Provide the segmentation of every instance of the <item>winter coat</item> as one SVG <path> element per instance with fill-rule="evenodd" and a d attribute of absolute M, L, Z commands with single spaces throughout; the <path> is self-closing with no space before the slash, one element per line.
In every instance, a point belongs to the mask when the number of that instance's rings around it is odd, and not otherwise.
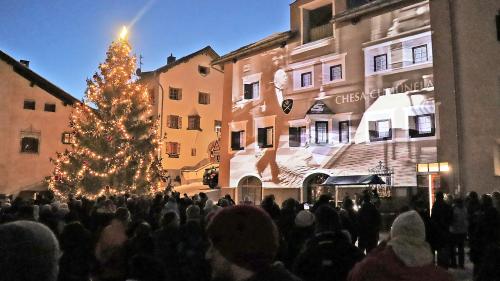
<path fill-rule="evenodd" d="M 380 227 L 381 221 L 381 214 L 372 203 L 368 203 L 364 202 L 358 213 L 359 233 L 359 239 L 364 240 L 377 239 Z"/>
<path fill-rule="evenodd" d="M 294 275 L 292 273 L 285 269 L 285 268 L 281 263 L 277 262 L 269 267 L 269 268 L 263 270 L 257 273 L 245 281 L 301 281 L 301 279 Z"/>
<path fill-rule="evenodd" d="M 468 218 L 467 209 L 464 207 L 461 208 L 456 206 L 454 208 L 453 206 L 452 221 L 450 227 L 450 232 L 454 234 L 466 234 L 468 230 Z"/>
<path fill-rule="evenodd" d="M 453 216 L 453 212 L 452 208 L 448 204 L 443 201 L 436 201 L 432 208 L 431 221 L 435 230 L 433 234 L 433 243 L 432 247 L 435 249 L 440 249 L 446 247 L 451 239 L 449 229 Z"/>
<path fill-rule="evenodd" d="M 363 260 L 354 266 L 347 279 L 349 281 L 405 281 L 420 281 L 424 280 L 441 281 L 453 281 L 452 276 L 444 270 L 430 263 L 422 266 L 408 266 L 397 256 L 390 246 L 384 245 L 380 245 L 375 249 Z"/>
<path fill-rule="evenodd" d="M 306 281 L 320 281 L 324 280 L 335 281 L 344 281 L 352 267 L 364 257 L 363 253 L 356 247 L 341 233 L 329 232 L 320 232 L 307 242 L 303 252 L 296 259 L 293 271 L 296 275 Z"/>

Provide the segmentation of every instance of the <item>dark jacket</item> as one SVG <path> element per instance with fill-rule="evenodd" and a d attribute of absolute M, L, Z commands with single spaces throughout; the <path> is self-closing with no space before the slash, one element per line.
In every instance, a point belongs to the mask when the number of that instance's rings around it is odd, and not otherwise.
<path fill-rule="evenodd" d="M 327 232 L 322 232 L 317 234 L 307 242 L 304 249 L 295 261 L 293 272 L 306 281 L 320 281 L 322 280 L 337 281 L 345 280 L 349 272 L 357 262 L 361 260 L 364 256 L 358 248 L 351 244 L 345 235 L 341 233 Z"/>
<path fill-rule="evenodd" d="M 301 279 L 294 275 L 292 273 L 285 269 L 285 267 L 280 263 L 276 263 L 274 264 L 268 268 L 259 272 L 251 277 L 244 281 L 301 281 Z"/>

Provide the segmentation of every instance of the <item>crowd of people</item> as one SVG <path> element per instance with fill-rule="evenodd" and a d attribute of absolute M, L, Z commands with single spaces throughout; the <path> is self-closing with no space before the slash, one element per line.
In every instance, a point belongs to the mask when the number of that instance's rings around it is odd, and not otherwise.
<path fill-rule="evenodd" d="M 470 259 L 474 264 L 474 280 L 500 280 L 500 193 L 479 196 L 472 191 L 465 199 L 445 197 L 441 192 L 436 194 L 432 212 L 418 204 L 403 208 L 392 224 L 388 239 L 380 240 L 382 216 L 369 191 L 364 193 L 359 203 L 345 197 L 341 207 L 334 206 L 329 195 L 322 195 L 314 205 L 302 204 L 293 199 L 287 199 L 279 207 L 273 195 L 265 197 L 258 206 L 246 201 L 238 204 L 228 195 L 214 203 L 203 193 L 190 197 L 184 194 L 165 192 L 152 197 L 130 195 L 104 196 L 91 200 L 83 196 L 67 198 L 67 202 L 58 202 L 51 196 L 39 196 L 32 200 L 4 200 L 0 205 L 0 280 L 79 281 L 123 281 L 127 280 L 146 281 L 168 280 L 269 281 L 301 280 L 306 281 L 337 280 L 361 281 L 366 280 L 452 280 L 447 267 L 464 268 L 466 243 L 470 246 Z"/>

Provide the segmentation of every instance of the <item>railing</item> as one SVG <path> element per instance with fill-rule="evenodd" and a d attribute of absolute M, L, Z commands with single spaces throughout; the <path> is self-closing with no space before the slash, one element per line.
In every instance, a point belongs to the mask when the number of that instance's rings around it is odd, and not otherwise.
<path fill-rule="evenodd" d="M 328 23 L 326 24 L 314 27 L 309 30 L 309 41 L 307 42 L 312 42 L 321 39 L 329 37 L 333 35 L 333 29 L 332 24 Z"/>

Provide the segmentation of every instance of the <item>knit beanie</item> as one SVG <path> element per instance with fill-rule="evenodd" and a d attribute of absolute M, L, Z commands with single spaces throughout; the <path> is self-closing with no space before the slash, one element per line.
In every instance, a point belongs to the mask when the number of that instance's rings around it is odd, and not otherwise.
<path fill-rule="evenodd" d="M 411 237 L 411 238 L 423 241 L 425 240 L 425 227 L 424 223 L 419 214 L 415 211 L 409 211 L 401 214 L 395 219 L 391 228 L 391 238 L 399 237 L 400 236 Z"/>
<path fill-rule="evenodd" d="M 0 226 L 0 281 L 24 280 L 25 281 L 53 281 L 57 280 L 58 260 L 60 254 L 58 242 L 52 231 L 47 227 L 42 224 L 30 221 L 18 221 L 1 225 Z"/>
<path fill-rule="evenodd" d="M 268 214 L 260 208 L 248 205 L 239 205 L 223 208 L 218 211 L 208 225 L 207 230 L 207 235 L 213 246 L 229 261 L 246 269 L 257 272 L 269 266 L 273 261 L 278 249 L 278 232 L 276 226 Z"/>
<path fill-rule="evenodd" d="M 308 227 L 314 224 L 315 220 L 314 214 L 311 212 L 307 210 L 302 210 L 296 215 L 295 220 L 295 225 L 298 227 Z"/>
<path fill-rule="evenodd" d="M 195 205 L 190 205 L 186 210 L 186 218 L 188 221 L 193 220 L 198 220 L 200 217 L 200 210 L 199 206 Z"/>

